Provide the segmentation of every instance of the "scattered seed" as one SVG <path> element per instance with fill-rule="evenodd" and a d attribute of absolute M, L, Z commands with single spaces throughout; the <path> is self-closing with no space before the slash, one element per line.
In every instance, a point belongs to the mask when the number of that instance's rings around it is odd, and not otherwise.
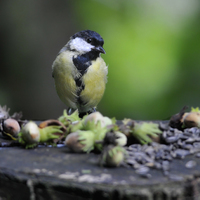
<path fill-rule="evenodd" d="M 200 158 L 200 153 L 197 153 L 196 156 L 198 158 Z"/>
<path fill-rule="evenodd" d="M 182 148 L 188 150 L 192 149 L 193 147 L 193 145 L 189 144 L 186 144 L 182 145 Z"/>
<path fill-rule="evenodd" d="M 148 173 L 150 169 L 148 168 L 150 167 L 143 166 L 139 168 L 136 170 L 137 175 L 138 174 L 143 175 Z"/>
<path fill-rule="evenodd" d="M 170 165 L 169 167 L 170 164 L 169 161 L 162 161 L 162 167 L 164 171 L 168 171 L 170 169 Z"/>
<path fill-rule="evenodd" d="M 176 175 L 172 174 L 169 174 L 168 178 L 171 180 L 178 181 L 182 181 L 183 179 L 183 177 L 181 176 Z"/>
<path fill-rule="evenodd" d="M 165 176 L 169 176 L 169 171 L 163 171 L 163 175 Z"/>
<path fill-rule="evenodd" d="M 151 178 L 151 174 L 147 173 L 149 174 L 140 174 L 141 177 L 146 178 Z"/>
<path fill-rule="evenodd" d="M 193 145 L 195 148 L 200 148 L 200 142 L 194 142 Z"/>
<path fill-rule="evenodd" d="M 189 143 L 190 144 L 195 142 L 195 138 L 187 138 L 189 139 L 185 140 L 185 143 Z"/>
<path fill-rule="evenodd" d="M 187 150 L 182 149 L 178 149 L 174 151 L 175 153 L 175 157 L 183 159 L 185 156 L 190 154 L 191 153 Z"/>
<path fill-rule="evenodd" d="M 127 164 L 133 167 L 140 176 L 149 178 L 151 176 L 149 172 L 151 168 L 162 170 L 164 175 L 169 177 L 169 179 L 179 181 L 183 180 L 183 177 L 169 173 L 170 167 L 170 161 L 176 158 L 184 159 L 188 155 L 196 153 L 196 157 L 200 158 L 200 129 L 196 127 L 186 129 L 182 131 L 173 128 L 168 126 L 162 126 L 161 130 L 163 130 L 162 138 L 163 144 L 159 144 L 154 142 L 150 145 L 146 145 L 134 144 L 128 147 L 127 148 L 128 155 Z M 188 162 L 184 165 L 188 168 L 192 168 L 196 166 L 196 162 L 192 160 Z"/>
<path fill-rule="evenodd" d="M 187 162 L 185 166 L 187 168 L 192 168 L 196 166 L 196 162 L 193 160 L 191 160 Z"/>
<path fill-rule="evenodd" d="M 171 137 L 166 138 L 165 142 L 166 140 L 166 143 L 172 143 L 176 142 L 179 138 L 175 136 L 171 136 Z"/>

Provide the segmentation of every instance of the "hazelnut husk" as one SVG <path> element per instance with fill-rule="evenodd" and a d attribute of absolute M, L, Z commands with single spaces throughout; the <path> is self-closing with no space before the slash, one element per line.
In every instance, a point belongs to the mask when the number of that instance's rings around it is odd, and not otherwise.
<path fill-rule="evenodd" d="M 87 130 L 87 131 L 82 130 L 78 130 L 75 132 L 71 133 L 66 137 L 65 141 L 65 145 L 73 152 L 79 153 L 84 152 L 89 152 L 94 149 L 94 133 L 91 131 Z"/>
<path fill-rule="evenodd" d="M 114 145 L 110 144 L 111 145 L 105 146 L 101 156 L 100 164 L 102 165 L 102 164 L 107 167 L 118 167 L 124 162 L 125 158 L 125 149 L 122 147 L 118 145 Z"/>
<path fill-rule="evenodd" d="M 56 135 L 60 136 L 59 139 L 55 139 L 53 140 L 55 144 L 56 143 L 60 140 L 64 139 L 65 137 L 64 135 L 67 131 L 67 129 L 63 123 L 58 120 L 54 119 L 48 119 L 50 120 L 46 120 L 42 122 L 37 126 L 41 129 L 45 128 L 49 126 L 61 126 L 60 131 L 61 129 L 62 133 L 60 132 L 54 133 L 54 135 Z"/>

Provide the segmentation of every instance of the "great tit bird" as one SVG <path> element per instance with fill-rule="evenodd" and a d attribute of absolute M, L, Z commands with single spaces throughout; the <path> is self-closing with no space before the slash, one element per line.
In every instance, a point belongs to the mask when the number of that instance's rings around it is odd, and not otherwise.
<path fill-rule="evenodd" d="M 58 95 L 63 102 L 67 105 L 68 109 L 68 114 L 71 114 L 74 110 L 78 109 L 79 113 L 83 115 L 86 113 L 94 112 L 97 105 L 100 101 L 104 93 L 107 80 L 108 67 L 104 61 L 101 57 L 101 53 L 105 54 L 105 50 L 103 48 L 104 41 L 101 36 L 97 33 L 93 31 L 89 30 L 85 30 L 76 33 L 72 36 L 67 44 L 61 49 L 53 63 L 52 70 L 52 75 L 54 79 L 55 83 L 55 87 Z"/>

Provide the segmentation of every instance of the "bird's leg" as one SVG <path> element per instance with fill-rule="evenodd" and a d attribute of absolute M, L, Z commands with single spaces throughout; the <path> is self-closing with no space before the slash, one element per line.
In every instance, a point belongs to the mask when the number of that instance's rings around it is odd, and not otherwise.
<path fill-rule="evenodd" d="M 86 115 L 88 115 L 92 113 L 96 112 L 96 108 L 94 107 L 92 108 L 87 112 L 83 112 L 79 114 L 79 117 L 82 118 Z"/>

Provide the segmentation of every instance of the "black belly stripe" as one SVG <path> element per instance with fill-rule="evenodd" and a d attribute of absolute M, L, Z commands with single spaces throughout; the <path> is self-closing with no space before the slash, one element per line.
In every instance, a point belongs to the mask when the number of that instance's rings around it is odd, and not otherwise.
<path fill-rule="evenodd" d="M 78 95 L 77 101 L 80 105 L 84 105 L 88 103 L 88 102 L 83 101 L 80 96 L 81 92 L 83 91 L 85 87 L 84 83 L 82 79 L 83 75 L 86 73 L 88 68 L 92 63 L 91 61 L 96 60 L 99 55 L 99 52 L 91 51 L 90 52 L 80 55 L 74 56 L 73 58 L 73 62 L 78 71 L 80 72 L 81 76 L 77 78 L 75 78 L 76 85 L 79 89 L 77 91 L 77 97 Z"/>
<path fill-rule="evenodd" d="M 82 76 L 79 78 L 75 78 L 75 82 L 77 87 L 81 87 L 83 84 L 82 79 L 81 81 Z"/>
<path fill-rule="evenodd" d="M 77 91 L 77 97 L 78 95 L 77 99 L 77 103 L 80 105 L 84 105 L 88 103 L 84 101 L 83 100 L 80 95 L 82 94 L 80 93 L 84 90 L 85 86 L 86 85 L 82 84 L 81 87 L 79 87 Z"/>
<path fill-rule="evenodd" d="M 98 58 L 96 57 L 99 57 L 99 52 L 93 51 L 91 51 L 87 53 L 81 55 L 73 56 L 73 62 L 78 71 L 80 72 L 82 76 L 87 72 L 87 68 L 92 64 L 92 61 L 94 61 Z"/>

